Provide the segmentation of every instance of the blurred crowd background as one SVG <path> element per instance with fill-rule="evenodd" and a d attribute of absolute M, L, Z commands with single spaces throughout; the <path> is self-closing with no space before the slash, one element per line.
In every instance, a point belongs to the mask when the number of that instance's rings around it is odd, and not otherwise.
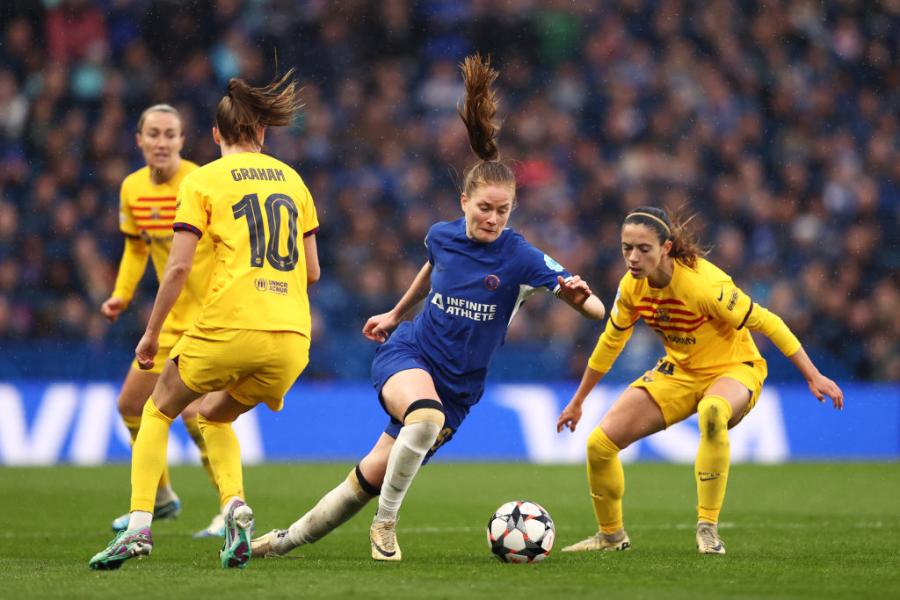
<path fill-rule="evenodd" d="M 150 269 L 132 309 L 113 326 L 100 317 L 99 306 L 112 289 L 123 244 L 117 221 L 119 183 L 143 163 L 133 140 L 137 117 L 147 105 L 167 101 L 182 110 L 186 123 L 185 157 L 202 164 L 218 157 L 210 135 L 212 112 L 230 76 L 261 83 L 293 66 L 304 87 L 305 113 L 293 127 L 268 133 L 266 150 L 295 167 L 309 184 L 319 210 L 322 277 L 312 294 L 316 324 L 311 366 L 305 378 L 366 378 L 373 347 L 358 334 L 367 317 L 392 307 L 425 259 L 422 240 L 432 222 L 458 217 L 461 172 L 474 161 L 455 107 L 463 93 L 457 62 L 473 50 L 492 55 L 500 73 L 501 153 L 515 162 L 520 189 L 511 225 L 590 284 L 608 306 L 624 271 L 617 238 L 624 213 L 634 206 L 652 204 L 698 213 L 695 222 L 713 260 L 755 298 L 786 319 L 823 371 L 840 380 L 900 380 L 900 159 L 900 3 L 895 0 L 700 1 L 678 0 L 433 0 L 327 1 L 3 0 L 0 17 L 0 376 L 117 377 L 124 373 L 152 303 L 157 282 Z M 578 377 L 601 329 L 545 294 L 533 297 L 517 317 L 498 357 L 494 377 L 550 380 Z M 614 371 L 625 380 L 648 366 L 661 351 L 653 333 L 641 326 Z M 762 341 L 775 380 L 798 377 L 773 347 Z"/>

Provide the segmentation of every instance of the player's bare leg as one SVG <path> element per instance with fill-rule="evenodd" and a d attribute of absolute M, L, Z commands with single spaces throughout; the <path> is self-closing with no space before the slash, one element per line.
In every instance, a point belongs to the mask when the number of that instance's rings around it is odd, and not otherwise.
<path fill-rule="evenodd" d="M 588 438 L 588 479 L 599 531 L 590 537 L 563 548 L 563 552 L 590 551 L 612 551 L 629 549 L 631 544 L 623 524 L 621 503 L 624 492 L 624 473 L 618 455 L 620 451 L 640 439 L 663 429 L 665 422 L 661 411 L 648 392 L 641 388 L 629 387 L 614 404 Z"/>

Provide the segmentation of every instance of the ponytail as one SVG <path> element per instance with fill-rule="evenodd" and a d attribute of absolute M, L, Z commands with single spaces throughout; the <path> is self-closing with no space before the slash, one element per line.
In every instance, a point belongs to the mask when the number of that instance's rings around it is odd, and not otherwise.
<path fill-rule="evenodd" d="M 510 186 L 515 193 L 515 176 L 509 166 L 500 160 L 500 154 L 496 139 L 501 126 L 493 120 L 496 114 L 498 101 L 492 86 L 498 77 L 498 72 L 490 65 L 490 58 L 483 58 L 479 53 L 467 57 L 460 65 L 466 92 L 458 112 L 466 127 L 470 145 L 479 161 L 467 170 L 464 177 L 463 193 L 470 195 L 479 187 L 485 185 L 497 185 Z"/>
<path fill-rule="evenodd" d="M 293 77 L 294 72 L 292 68 L 285 75 L 263 87 L 252 87 L 243 80 L 238 78 L 229 79 L 227 93 L 218 104 L 215 123 L 222 139 L 229 144 L 249 143 L 260 145 L 259 130 L 264 127 L 286 125 L 291 123 L 296 112 L 302 108 L 302 103 L 299 97 L 297 84 Z"/>

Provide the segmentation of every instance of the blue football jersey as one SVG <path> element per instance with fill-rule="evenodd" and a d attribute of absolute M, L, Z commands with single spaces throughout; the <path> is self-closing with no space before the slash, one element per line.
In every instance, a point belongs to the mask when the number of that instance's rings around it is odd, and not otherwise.
<path fill-rule="evenodd" d="M 503 342 L 510 322 L 526 298 L 542 286 L 554 292 L 558 288 L 557 275 L 567 279 L 571 275 L 556 261 L 536 248 L 511 228 L 506 228 L 494 242 L 484 243 L 471 240 L 466 235 L 465 222 L 463 218 L 433 225 L 426 236 L 427 259 L 432 266 L 431 287 L 424 309 L 413 321 L 415 341 L 433 367 L 454 379 L 467 378 L 484 380 L 493 355 Z"/>

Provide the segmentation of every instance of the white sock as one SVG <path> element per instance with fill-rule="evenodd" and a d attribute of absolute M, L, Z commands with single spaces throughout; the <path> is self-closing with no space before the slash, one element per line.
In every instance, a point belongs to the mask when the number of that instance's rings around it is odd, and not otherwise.
<path fill-rule="evenodd" d="M 427 452 L 433 445 L 441 428 L 438 424 L 427 421 L 420 421 L 402 427 L 390 452 L 385 477 L 380 496 L 376 520 L 395 521 L 402 502 Z"/>
<path fill-rule="evenodd" d="M 289 527 L 288 534 L 282 541 L 278 549 L 279 553 L 285 553 L 300 545 L 312 543 L 320 539 L 345 522 L 360 511 L 374 496 L 368 493 L 361 488 L 353 471 L 346 480 L 323 496 L 315 506 Z"/>
<path fill-rule="evenodd" d="M 178 499 L 178 498 L 170 484 L 166 486 L 157 489 L 155 500 L 155 506 L 158 507 L 163 505 L 174 500 Z"/>
<path fill-rule="evenodd" d="M 149 528 L 151 525 L 153 516 L 151 512 L 139 511 L 132 511 L 130 514 L 127 530 L 131 530 Z"/>

